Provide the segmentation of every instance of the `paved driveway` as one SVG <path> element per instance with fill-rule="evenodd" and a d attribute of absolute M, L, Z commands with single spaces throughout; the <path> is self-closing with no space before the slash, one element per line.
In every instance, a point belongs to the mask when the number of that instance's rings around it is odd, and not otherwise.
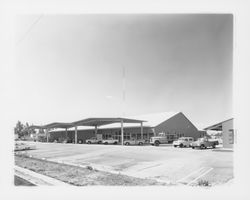
<path fill-rule="evenodd" d="M 214 185 L 224 183 L 231 179 L 233 176 L 233 152 L 225 152 L 213 151 L 209 149 L 205 150 L 196 150 L 189 148 L 174 148 L 169 145 L 156 147 L 154 146 L 130 146 L 108 145 L 67 144 L 44 143 L 33 143 L 36 144 L 36 150 L 26 151 L 32 156 L 40 158 L 45 158 L 49 160 L 56 161 L 65 162 L 82 165 L 90 165 L 99 169 L 117 172 L 133 176 L 145 178 L 151 178 L 173 183 L 179 183 L 190 184 L 202 179 L 207 180 Z"/>

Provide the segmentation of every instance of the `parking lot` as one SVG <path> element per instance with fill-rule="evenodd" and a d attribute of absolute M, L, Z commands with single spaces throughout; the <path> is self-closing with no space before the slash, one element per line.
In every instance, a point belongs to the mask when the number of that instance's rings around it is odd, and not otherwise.
<path fill-rule="evenodd" d="M 89 165 L 101 170 L 114 172 L 142 178 L 150 178 L 172 183 L 191 184 L 201 180 L 206 180 L 213 185 L 223 184 L 233 178 L 233 152 L 214 151 L 211 149 L 206 149 L 202 150 L 187 148 L 174 148 L 170 145 L 163 145 L 158 147 L 152 146 L 131 146 L 109 145 L 98 145 L 76 144 L 46 143 L 31 143 L 36 145 L 36 149 L 34 150 L 27 151 L 28 154 L 38 158 L 59 162 L 63 162 L 81 165 Z"/>

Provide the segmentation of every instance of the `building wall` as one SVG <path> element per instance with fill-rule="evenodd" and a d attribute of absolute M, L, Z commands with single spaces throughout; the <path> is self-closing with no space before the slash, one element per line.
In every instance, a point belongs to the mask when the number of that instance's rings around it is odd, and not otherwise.
<path fill-rule="evenodd" d="M 226 121 L 222 123 L 222 131 L 223 147 L 226 148 L 233 148 L 234 144 L 234 134 L 233 123 L 233 119 Z"/>
<path fill-rule="evenodd" d="M 201 133 L 198 130 L 187 118 L 182 112 L 180 112 L 171 118 L 163 122 L 155 127 L 155 131 L 156 135 L 157 135 L 162 132 L 168 135 L 168 134 L 172 134 L 176 137 L 174 139 L 185 136 L 186 137 L 193 137 L 195 140 L 200 137 Z"/>

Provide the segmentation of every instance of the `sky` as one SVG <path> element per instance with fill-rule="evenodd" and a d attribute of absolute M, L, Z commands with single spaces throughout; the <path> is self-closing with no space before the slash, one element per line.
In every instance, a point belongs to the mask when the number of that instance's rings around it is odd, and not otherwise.
<path fill-rule="evenodd" d="M 118 14 L 86 15 L 20 15 L 16 18 L 15 33 L 15 65 L 12 85 L 14 89 L 13 97 L 16 101 L 13 106 L 13 121 L 21 121 L 39 125 L 57 121 L 62 122 L 70 122 L 90 117 L 114 117 L 129 116 L 168 111 L 182 111 L 199 129 L 233 117 L 232 100 L 233 66 L 233 16 L 228 14 L 192 14 Z"/>

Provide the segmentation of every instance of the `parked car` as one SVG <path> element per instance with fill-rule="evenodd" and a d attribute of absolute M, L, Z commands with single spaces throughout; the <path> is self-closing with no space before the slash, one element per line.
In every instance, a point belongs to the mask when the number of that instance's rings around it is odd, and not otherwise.
<path fill-rule="evenodd" d="M 102 140 L 102 143 L 105 144 L 118 144 L 119 140 L 118 142 L 118 139 L 109 138 L 107 139 Z"/>
<path fill-rule="evenodd" d="M 86 140 L 86 143 L 89 144 L 101 144 L 102 142 L 102 140 L 95 138 L 97 137 L 93 137 L 91 138 Z"/>
<path fill-rule="evenodd" d="M 198 140 L 194 142 L 191 143 L 191 145 L 193 149 L 196 148 L 205 149 L 209 147 L 213 148 L 217 147 L 215 146 L 219 144 L 219 142 L 217 141 L 211 141 L 207 138 L 198 138 Z"/>
<path fill-rule="evenodd" d="M 26 150 L 36 149 L 36 146 L 34 145 L 24 143 L 20 142 L 16 142 L 15 145 L 15 151 L 19 151 Z"/>
<path fill-rule="evenodd" d="M 124 143 L 126 145 L 141 145 L 145 144 L 145 140 L 140 139 L 136 140 L 138 139 L 132 139 L 128 140 L 125 140 Z"/>
<path fill-rule="evenodd" d="M 173 146 L 176 147 L 181 147 L 179 148 L 186 147 L 190 147 L 190 145 L 193 141 L 194 143 L 194 138 L 192 137 L 182 137 L 177 140 L 173 142 Z"/>

